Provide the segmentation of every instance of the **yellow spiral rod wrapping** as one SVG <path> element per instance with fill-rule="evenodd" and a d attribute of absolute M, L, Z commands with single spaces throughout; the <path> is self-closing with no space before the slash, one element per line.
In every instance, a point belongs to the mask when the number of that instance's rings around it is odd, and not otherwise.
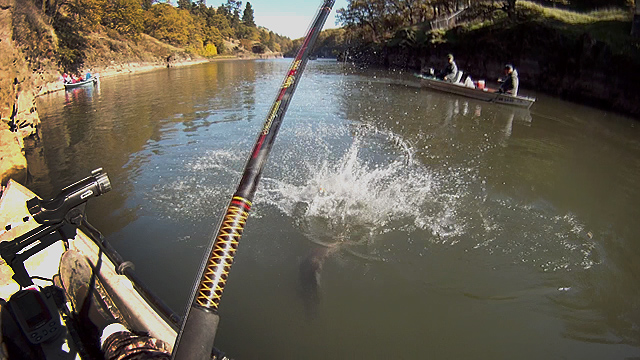
<path fill-rule="evenodd" d="M 245 199 L 234 197 L 221 225 L 220 230 L 215 242 L 201 280 L 196 299 L 196 303 L 200 306 L 217 310 L 228 276 L 248 215 L 248 211 L 251 203 Z M 234 205 L 238 202 L 242 202 L 245 206 Z"/>

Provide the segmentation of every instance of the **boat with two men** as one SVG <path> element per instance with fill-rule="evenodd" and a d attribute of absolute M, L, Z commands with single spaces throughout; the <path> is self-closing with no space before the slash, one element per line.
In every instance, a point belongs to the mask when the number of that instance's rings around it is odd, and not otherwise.
<path fill-rule="evenodd" d="M 468 78 L 462 82 L 463 72 L 459 70 L 453 82 L 441 80 L 433 76 L 421 74 L 415 75 L 420 79 L 421 87 L 432 89 L 458 95 L 483 101 L 519 107 L 529 109 L 535 103 L 536 99 L 530 97 L 500 93 L 494 90 L 487 88 L 484 81 L 473 82 Z"/>

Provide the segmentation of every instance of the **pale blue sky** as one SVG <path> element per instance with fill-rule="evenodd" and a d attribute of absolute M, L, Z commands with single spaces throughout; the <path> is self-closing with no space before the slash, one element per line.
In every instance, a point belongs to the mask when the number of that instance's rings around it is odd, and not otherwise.
<path fill-rule="evenodd" d="M 254 10 L 254 18 L 257 25 L 263 26 L 276 33 L 294 39 L 305 36 L 307 30 L 323 1 L 319 0 L 249 0 Z M 347 0 L 336 0 L 334 7 L 325 24 L 325 29 L 338 27 L 335 23 L 336 9 L 347 7 Z M 217 7 L 227 0 L 207 0 L 207 5 Z M 242 9 L 244 9 L 247 1 L 243 0 Z"/>

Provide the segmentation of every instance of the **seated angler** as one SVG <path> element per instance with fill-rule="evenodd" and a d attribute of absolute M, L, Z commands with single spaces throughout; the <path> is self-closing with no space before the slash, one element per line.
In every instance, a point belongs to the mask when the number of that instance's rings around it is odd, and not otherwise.
<path fill-rule="evenodd" d="M 517 96 L 519 84 L 518 74 L 516 69 L 514 69 L 512 65 L 508 64 L 504 66 L 504 72 L 506 77 L 502 81 L 500 88 L 496 91 L 499 93 L 509 94 L 510 95 Z"/>
<path fill-rule="evenodd" d="M 448 54 L 447 56 L 448 62 L 447 66 L 445 68 L 442 72 L 441 75 L 441 79 L 445 81 L 452 82 L 454 82 L 457 74 L 458 72 L 458 68 L 454 60 L 454 58 L 452 54 Z"/>

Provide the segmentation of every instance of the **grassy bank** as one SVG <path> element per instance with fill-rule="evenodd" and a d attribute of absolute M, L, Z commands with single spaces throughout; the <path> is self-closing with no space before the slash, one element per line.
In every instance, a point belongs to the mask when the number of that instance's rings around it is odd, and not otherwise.
<path fill-rule="evenodd" d="M 426 23 L 399 30 L 393 38 L 378 44 L 365 44 L 351 54 L 356 62 L 417 71 L 423 66 L 442 67 L 446 53 L 454 53 L 459 67 L 474 78 L 495 79 L 500 76 L 504 63 L 513 63 L 519 71 L 522 88 L 542 92 L 565 99 L 610 110 L 640 118 L 640 90 L 637 85 L 640 81 L 640 42 L 630 36 L 632 17 L 632 12 L 622 9 L 606 9 L 587 12 L 579 12 L 546 7 L 530 2 L 518 1 L 514 16 L 510 17 L 496 6 L 480 5 L 470 9 L 460 24 L 449 31 L 429 31 Z"/>
<path fill-rule="evenodd" d="M 509 19 L 505 13 L 498 10 L 484 10 L 492 12 L 492 19 L 483 22 L 471 21 L 462 24 L 457 32 L 462 34 L 479 30 L 485 27 L 497 30 L 508 29 L 521 24 L 537 24 L 538 26 L 554 30 L 571 39 L 576 39 L 587 34 L 595 40 L 605 43 L 613 53 L 634 56 L 640 55 L 638 41 L 630 35 L 633 13 L 627 9 L 613 8 L 593 10 L 586 12 L 580 12 L 544 6 L 529 1 L 518 1 L 515 21 Z"/>

